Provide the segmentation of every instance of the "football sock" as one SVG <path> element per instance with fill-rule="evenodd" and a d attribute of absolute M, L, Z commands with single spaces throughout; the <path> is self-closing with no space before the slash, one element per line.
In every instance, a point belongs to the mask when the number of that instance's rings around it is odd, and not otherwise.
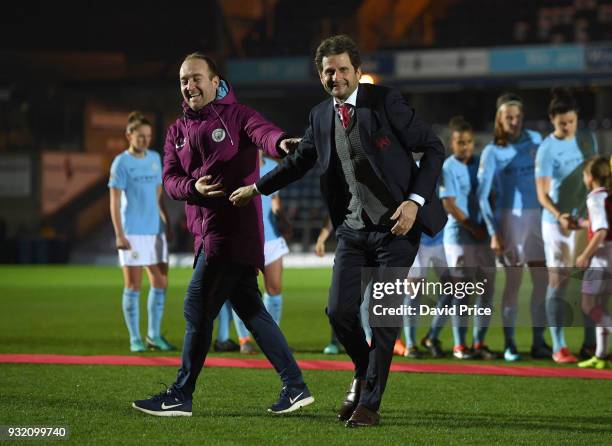
<path fill-rule="evenodd" d="M 487 331 L 490 323 L 491 315 L 477 315 L 474 317 L 473 340 L 473 344 L 484 344 Z M 476 300 L 476 304 L 477 308 L 491 308 L 489 296 L 478 296 Z"/>
<path fill-rule="evenodd" d="M 454 343 L 454 346 L 462 345 L 466 345 L 466 339 L 468 328 L 468 319 L 465 315 L 461 315 L 459 309 L 459 305 L 461 305 L 464 300 L 460 299 L 454 298 L 454 304 L 456 308 L 456 314 L 452 316 L 452 331 Z"/>
<path fill-rule="evenodd" d="M 141 340 L 139 325 L 139 299 L 140 291 L 127 288 L 124 288 L 122 298 L 122 307 L 125 321 L 129 332 L 130 342 Z"/>
<path fill-rule="evenodd" d="M 406 347 L 410 348 L 416 345 L 416 332 L 418 324 L 418 315 L 414 314 L 415 315 L 405 314 L 403 315 L 403 319 L 404 333 L 406 341 Z M 414 308 L 416 313 L 418 307 L 418 298 L 412 299 L 407 294 L 404 299 L 404 304 L 411 308 Z"/>
<path fill-rule="evenodd" d="M 564 336 L 563 319 L 564 314 L 563 307 L 566 288 L 564 287 L 560 287 L 556 288 L 549 285 L 547 288 L 546 299 L 546 310 L 547 320 L 552 339 L 553 347 L 553 353 L 557 352 L 562 348 L 567 347 Z"/>
<path fill-rule="evenodd" d="M 432 319 L 431 323 L 431 327 L 428 334 L 428 338 L 433 339 L 438 338 L 441 331 L 448 318 L 448 314 L 436 314 Z M 443 295 L 438 298 L 438 300 L 436 308 L 441 309 L 445 308 L 450 310 L 452 307 L 453 299 L 454 299 L 452 295 Z"/>
<path fill-rule="evenodd" d="M 514 335 L 515 331 L 516 320 L 518 312 L 518 308 L 515 306 L 505 306 L 502 311 L 503 330 L 505 339 L 505 348 L 515 345 Z"/>
<path fill-rule="evenodd" d="M 607 357 L 608 349 L 608 336 L 612 328 L 612 327 L 596 327 L 596 350 L 595 354 L 597 358 L 603 359 Z"/>
<path fill-rule="evenodd" d="M 544 335 L 546 326 L 546 300 L 548 277 L 548 272 L 546 268 L 538 267 L 529 268 L 532 279 L 533 286 L 530 304 L 530 309 L 532 325 L 532 347 L 541 347 L 545 345 Z"/>
<path fill-rule="evenodd" d="M 231 307 L 229 301 L 226 301 L 222 307 L 218 315 L 217 342 L 226 342 L 229 338 L 229 324 L 231 316 Z"/>
<path fill-rule="evenodd" d="M 263 302 L 264 300 L 264 305 L 266 309 L 278 326 L 280 326 L 281 315 L 282 311 L 282 294 L 274 295 L 270 295 L 265 292 Z"/>
<path fill-rule="evenodd" d="M 149 291 L 147 304 L 148 314 L 148 336 L 152 339 L 156 339 L 160 337 L 161 333 L 161 323 L 163 315 L 166 297 L 166 290 L 162 288 L 157 288 L 151 287 Z"/>
<path fill-rule="evenodd" d="M 360 318 L 367 344 L 371 344 L 372 336 L 372 331 L 369 325 L 369 304 L 371 292 L 371 282 L 366 289 L 363 301 L 360 306 Z"/>
<path fill-rule="evenodd" d="M 234 320 L 234 325 L 238 336 L 240 340 L 246 339 L 250 340 L 250 334 L 246 326 L 242 320 L 232 308 L 232 316 Z M 242 340 L 241 343 L 243 343 Z"/>

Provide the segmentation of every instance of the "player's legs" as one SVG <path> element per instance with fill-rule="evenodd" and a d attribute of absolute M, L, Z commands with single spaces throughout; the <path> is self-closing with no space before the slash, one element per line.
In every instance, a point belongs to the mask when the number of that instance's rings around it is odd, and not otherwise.
<path fill-rule="evenodd" d="M 421 245 L 413 263 L 409 271 L 408 280 L 416 282 L 425 278 L 422 276 L 425 267 L 427 267 L 430 261 L 429 257 L 431 253 L 427 250 L 428 247 Z M 403 324 L 406 343 L 406 348 L 410 350 L 416 347 L 416 332 L 418 324 L 418 315 L 416 314 L 403 315 Z M 404 304 L 410 307 L 417 309 L 420 302 L 420 295 L 406 295 Z"/>
<path fill-rule="evenodd" d="M 359 308 L 361 325 L 362 325 L 366 341 L 370 346 L 372 337 L 372 330 L 369 324 L 369 312 L 370 304 L 372 289 L 372 282 L 369 282 L 363 295 L 363 299 L 361 303 Z"/>
<path fill-rule="evenodd" d="M 266 241 L 264 245 L 264 256 L 265 260 L 264 277 L 264 284 L 265 292 L 263 301 L 267 310 L 280 327 L 283 300 L 282 293 L 282 274 L 283 268 L 282 257 L 289 252 L 285 239 L 281 236 L 273 240 Z"/>
<path fill-rule="evenodd" d="M 506 281 L 502 296 L 502 321 L 504 336 L 504 357 L 510 360 L 515 360 L 519 358 L 514 337 L 516 320 L 518 313 L 518 295 L 523 275 L 524 255 L 523 251 L 527 221 L 522 213 L 516 214 L 511 210 L 507 210 L 502 213 L 500 224 L 500 228 L 504 245 L 503 262 L 505 266 Z"/>
<path fill-rule="evenodd" d="M 476 302 L 477 308 L 483 308 L 492 310 L 495 287 L 496 270 L 494 254 L 487 245 L 474 245 L 474 255 L 476 280 L 484 282 L 484 294 L 477 296 Z M 476 350 L 480 349 L 483 357 L 488 357 L 486 350 L 486 334 L 490 325 L 491 315 L 479 315 L 474 317 L 473 338 L 473 343 Z"/>
<path fill-rule="evenodd" d="M 236 330 L 239 340 L 240 352 L 244 354 L 256 354 L 257 350 L 254 344 L 249 331 L 245 324 L 232 307 L 232 317 L 234 321 L 234 326 Z"/>
<path fill-rule="evenodd" d="M 460 281 L 467 280 L 467 271 L 466 267 L 471 259 L 469 251 L 465 245 L 453 244 L 447 244 L 445 247 L 445 254 L 450 273 L 450 279 L 454 281 Z M 452 317 L 452 329 L 454 345 L 453 350 L 457 357 L 463 356 L 466 351 L 468 323 L 469 324 L 467 316 L 460 316 L 458 306 L 465 303 L 464 299 L 460 299 L 453 297 L 453 304 L 456 308 L 456 312 Z"/>
<path fill-rule="evenodd" d="M 265 265 L 263 277 L 265 292 L 263 301 L 267 311 L 268 311 L 276 323 L 280 326 L 283 299 L 282 296 L 282 279 L 283 263 L 282 256 L 274 261 Z"/>
<path fill-rule="evenodd" d="M 139 300 L 142 277 L 142 266 L 123 266 L 122 269 L 124 281 L 124 287 L 122 297 L 122 308 L 125 321 L 129 333 L 130 341 L 130 347 L 131 351 L 138 352 L 144 351 L 145 347 L 141 339 L 139 323 Z"/>
<path fill-rule="evenodd" d="M 432 265 L 439 280 L 443 282 L 450 280 L 448 265 L 444 245 L 440 244 L 435 246 L 425 247 L 426 259 L 425 265 Z M 427 347 L 434 357 L 440 357 L 442 352 L 439 337 L 440 333 L 448 318 L 447 314 L 443 312 L 437 312 L 432 318 L 430 327 L 422 343 Z M 444 294 L 439 296 L 437 300 L 436 309 L 440 310 L 454 306 L 454 296 Z M 426 275 L 426 270 L 422 270 L 421 274 Z"/>
<path fill-rule="evenodd" d="M 230 337 L 229 328 L 230 330 L 230 321 L 232 318 L 232 310 L 230 302 L 226 301 L 221 308 L 218 315 L 217 320 L 217 342 L 220 343 L 227 342 Z"/>
<path fill-rule="evenodd" d="M 546 317 L 552 340 L 552 347 L 553 355 L 567 348 L 564 332 L 563 322 L 564 316 L 565 296 L 568 283 L 568 268 L 573 266 L 573 259 L 570 253 L 570 247 L 567 242 L 567 238 L 561 231 L 558 225 L 546 222 L 542 222 L 542 231 L 545 249 L 546 264 L 548 268 L 548 284 L 546 290 L 545 303 Z"/>
<path fill-rule="evenodd" d="M 148 320 L 147 343 L 153 348 L 158 348 L 162 350 L 171 350 L 175 348 L 165 340 L 161 335 L 161 324 L 163 316 L 166 299 L 166 292 L 168 285 L 168 263 L 159 263 L 154 265 L 150 265 L 146 267 L 148 278 L 151 286 L 149 291 L 147 307 L 148 311 Z"/>
<path fill-rule="evenodd" d="M 548 272 L 544 263 L 540 261 L 528 263 L 528 267 L 531 278 L 532 286 L 532 291 L 530 303 L 530 307 L 532 326 L 532 341 L 531 352 L 533 357 L 551 356 L 552 352 L 545 342 L 544 335 L 546 327 L 546 299 L 548 279 Z"/>
<path fill-rule="evenodd" d="M 591 358 L 578 364 L 580 368 L 590 368 L 603 369 L 609 367 L 608 359 L 609 337 L 612 332 L 612 318 L 607 309 L 608 296 L 587 293 L 583 291 L 581 305 L 583 312 L 591 317 L 597 325 L 595 329 L 596 337 L 596 344 L 595 355 Z M 589 284 L 583 284 L 583 288 L 586 285 L 588 291 Z"/>
<path fill-rule="evenodd" d="M 516 319 L 518 315 L 518 295 L 523 275 L 523 265 L 505 266 L 506 281 L 502 296 L 502 319 L 504 338 L 504 357 L 510 361 L 519 359 L 516 347 L 515 334 Z"/>

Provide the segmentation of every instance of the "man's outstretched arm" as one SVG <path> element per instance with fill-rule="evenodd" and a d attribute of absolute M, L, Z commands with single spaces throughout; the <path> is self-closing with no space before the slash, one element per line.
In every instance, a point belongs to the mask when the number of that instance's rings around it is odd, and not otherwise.
<path fill-rule="evenodd" d="M 281 189 L 293 182 L 301 178 L 313 167 L 316 162 L 318 157 L 313 138 L 312 123 L 300 142 L 296 151 L 283 159 L 278 166 L 263 177 L 256 183 L 252 185 L 242 187 L 234 191 L 230 197 L 230 201 L 236 206 L 240 207 L 248 204 L 253 197 L 258 194 L 268 195 Z"/>

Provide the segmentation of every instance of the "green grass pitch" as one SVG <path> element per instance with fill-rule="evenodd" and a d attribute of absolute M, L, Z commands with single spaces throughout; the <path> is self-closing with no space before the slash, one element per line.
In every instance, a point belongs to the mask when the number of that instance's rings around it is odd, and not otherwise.
<path fill-rule="evenodd" d="M 130 401 L 158 391 L 162 382 L 171 383 L 177 371 L 171 367 L 78 366 L 0 364 L 0 425 L 60 425 L 70 427 L 70 444 L 345 444 L 352 442 L 391 444 L 610 444 L 612 433 L 612 381 L 597 380 L 391 373 L 381 412 L 383 425 L 374 429 L 348 430 L 334 420 L 334 408 L 339 404 L 352 375 L 347 372 L 305 371 L 305 377 L 317 401 L 294 416 L 274 417 L 265 410 L 277 395 L 280 383 L 272 370 L 213 368 L 204 370 L 194 398 L 194 416 L 189 419 L 163 419 L 145 416 L 130 408 Z M 121 311 L 121 271 L 117 268 L 95 267 L 4 267 L 0 267 L 0 353 L 130 354 Z M 281 326 L 298 359 L 332 359 L 320 354 L 330 335 L 324 309 L 331 271 L 323 270 L 286 270 L 284 278 L 285 304 Z M 169 294 L 163 326 L 168 340 L 181 344 L 184 327 L 182 301 L 191 270 L 174 268 L 171 272 Z M 582 340 L 582 329 L 570 328 L 566 334 L 571 348 L 576 352 Z M 529 328 L 518 328 L 517 337 L 521 352 L 529 349 L 531 337 Z M 491 328 L 488 342 L 495 351 L 502 347 L 501 328 Z M 148 288 L 145 280 L 141 296 L 141 326 L 144 334 L 146 318 L 146 295 Z M 450 329 L 444 328 L 442 341 L 450 349 Z M 553 365 L 547 361 L 522 361 L 526 364 Z M 520 292 L 528 294 L 528 282 Z M 333 359 L 348 359 L 342 355 Z"/>

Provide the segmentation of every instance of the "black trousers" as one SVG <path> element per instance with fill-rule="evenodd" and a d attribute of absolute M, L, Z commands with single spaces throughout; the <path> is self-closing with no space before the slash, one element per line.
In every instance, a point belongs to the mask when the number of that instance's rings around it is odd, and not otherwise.
<path fill-rule="evenodd" d="M 361 394 L 360 403 L 373 410 L 378 410 L 386 384 L 393 355 L 393 349 L 400 327 L 372 327 L 372 346 L 367 344 L 360 320 L 360 305 L 363 299 L 361 288 L 361 275 L 363 267 L 411 267 L 418 250 L 420 238 L 420 231 L 412 230 L 405 236 L 396 236 L 390 233 L 390 228 L 374 230 L 354 230 L 343 224 L 336 229 L 338 243 L 336 251 L 327 312 L 331 324 L 338 338 L 355 365 L 355 377 L 367 379 L 367 390 Z"/>
<path fill-rule="evenodd" d="M 184 313 L 186 321 L 186 330 L 182 355 L 182 364 L 173 387 L 181 392 L 184 396 L 189 397 L 194 393 L 196 382 L 211 344 L 213 323 L 225 301 L 229 298 L 234 309 L 251 333 L 261 350 L 272 364 L 285 386 L 297 386 L 303 384 L 301 371 L 294 358 L 280 329 L 264 307 L 257 282 L 257 271 L 255 267 L 243 264 L 229 263 L 207 262 L 204 255 L 200 253 L 186 295 L 184 305 Z"/>

